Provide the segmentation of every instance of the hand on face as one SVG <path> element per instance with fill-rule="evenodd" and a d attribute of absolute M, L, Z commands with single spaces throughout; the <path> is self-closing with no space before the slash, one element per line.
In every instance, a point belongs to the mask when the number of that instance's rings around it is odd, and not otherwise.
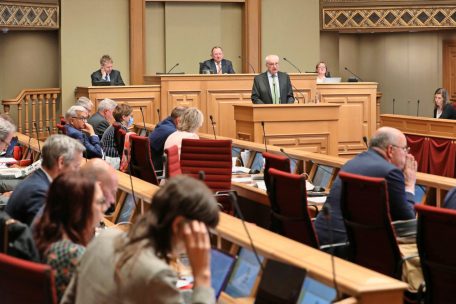
<path fill-rule="evenodd" d="M 414 193 L 416 180 L 417 164 L 416 160 L 415 160 L 413 155 L 407 153 L 406 158 L 405 165 L 403 171 L 406 191 Z"/>
<path fill-rule="evenodd" d="M 81 128 L 81 131 L 83 131 L 87 133 L 91 136 L 95 135 L 95 133 L 93 127 L 93 126 L 86 122 L 85 121 L 83 128 Z"/>

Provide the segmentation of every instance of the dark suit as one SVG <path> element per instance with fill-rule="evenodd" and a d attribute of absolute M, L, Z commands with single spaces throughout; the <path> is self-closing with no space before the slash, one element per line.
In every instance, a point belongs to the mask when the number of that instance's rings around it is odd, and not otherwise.
<path fill-rule="evenodd" d="M 264 73 L 257 75 L 254 80 L 251 97 L 253 104 L 272 104 L 273 102 L 271 91 L 268 78 L 268 72 L 264 72 Z M 278 81 L 280 89 L 280 104 L 295 103 L 291 82 L 288 74 L 282 72 L 278 72 Z"/>
<path fill-rule="evenodd" d="M 200 64 L 200 68 L 199 73 L 202 74 L 204 70 L 208 70 L 211 71 L 211 74 L 217 74 L 217 70 L 216 65 L 214 59 L 210 59 L 212 60 L 207 60 Z M 230 60 L 222 59 L 221 63 L 222 69 L 222 74 L 234 74 L 235 72 L 232 66 L 232 62 Z"/>
<path fill-rule="evenodd" d="M 109 80 L 111 86 L 123 86 L 125 85 L 122 79 L 120 72 L 116 70 L 112 70 L 110 74 L 109 73 L 110 80 L 110 82 Z M 91 79 L 93 87 L 94 86 L 100 85 L 104 85 L 107 81 L 102 78 L 102 74 L 100 70 L 97 70 L 91 74 Z"/>
<path fill-rule="evenodd" d="M 414 207 L 414 198 L 413 194 L 405 191 L 405 183 L 404 176 L 401 170 L 389 162 L 373 149 L 369 150 L 358 155 L 354 158 L 346 163 L 341 169 L 341 171 L 372 177 L 378 177 L 386 179 L 388 189 L 390 213 L 393 221 L 411 219 L 415 218 Z M 315 226 L 319 240 L 322 245 L 331 243 L 331 237 L 327 226 L 332 227 L 333 233 L 333 243 L 346 242 L 347 238 L 341 210 L 340 206 L 341 194 L 341 179 L 337 177 L 330 191 L 325 204 L 329 204 L 331 214 L 330 219 L 331 223 L 329 225 L 323 213 L 319 213 L 315 222 Z"/>
<path fill-rule="evenodd" d="M 447 103 L 443 108 L 443 110 L 441 116 L 438 118 L 443 119 L 456 119 L 456 110 L 453 106 L 452 103 Z M 434 109 L 434 116 L 432 117 L 436 118 L 437 109 Z"/>
<path fill-rule="evenodd" d="M 36 214 L 45 203 L 50 182 L 44 171 L 40 168 L 34 172 L 15 188 L 11 196 L 6 207 L 6 211 L 11 217 L 24 223 L 30 226 Z"/>
<path fill-rule="evenodd" d="M 79 141 L 83 144 L 86 149 L 84 156 L 89 159 L 94 158 L 102 158 L 103 154 L 101 145 L 99 137 L 95 135 L 93 136 L 89 136 L 82 131 L 75 128 L 70 124 L 65 124 L 66 135 L 71 137 Z"/>
<path fill-rule="evenodd" d="M 447 194 L 444 201 L 444 208 L 455 209 L 456 211 L 456 187 L 454 188 L 452 188 Z"/>
<path fill-rule="evenodd" d="M 88 120 L 88 123 L 93 127 L 96 134 L 98 135 L 99 139 L 101 139 L 105 131 L 110 125 L 110 123 L 98 112 L 97 112 L 91 116 Z"/>

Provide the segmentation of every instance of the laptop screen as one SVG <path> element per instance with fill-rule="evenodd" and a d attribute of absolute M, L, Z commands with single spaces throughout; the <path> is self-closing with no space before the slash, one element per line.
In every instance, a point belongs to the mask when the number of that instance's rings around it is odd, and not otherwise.
<path fill-rule="evenodd" d="M 214 289 L 217 299 L 225 286 L 228 278 L 231 273 L 234 264 L 236 260 L 235 257 L 216 249 L 211 249 L 211 287 Z"/>
<path fill-rule="evenodd" d="M 306 270 L 304 269 L 280 262 L 272 260 L 268 260 L 263 274 L 260 283 L 255 302 L 255 304 L 272 304 L 276 303 L 291 304 L 295 304 L 298 300 L 304 279 L 306 275 Z"/>
<path fill-rule="evenodd" d="M 229 295 L 236 298 L 239 297 L 247 297 L 251 295 L 254 284 L 259 273 L 261 268 L 254 254 L 251 250 L 245 248 L 241 248 L 236 262 L 234 268 L 227 285 L 225 292 Z M 265 259 L 260 256 L 261 263 Z"/>
<path fill-rule="evenodd" d="M 298 304 L 317 304 L 315 303 L 321 304 L 332 303 L 336 297 L 336 292 L 335 288 L 329 286 L 314 279 L 307 276 L 302 286 L 301 293 L 299 297 Z"/>

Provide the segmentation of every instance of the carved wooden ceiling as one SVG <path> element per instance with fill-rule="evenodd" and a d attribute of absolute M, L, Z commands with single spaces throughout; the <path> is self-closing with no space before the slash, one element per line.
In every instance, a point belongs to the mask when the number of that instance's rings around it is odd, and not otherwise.
<path fill-rule="evenodd" d="M 31 30 L 29 29 L 38 30 L 55 30 L 59 28 L 59 8 L 58 1 L 52 0 L 30 1 L 26 3 L 12 0 L 8 2 L 0 2 L 0 29 L 5 30 Z"/>

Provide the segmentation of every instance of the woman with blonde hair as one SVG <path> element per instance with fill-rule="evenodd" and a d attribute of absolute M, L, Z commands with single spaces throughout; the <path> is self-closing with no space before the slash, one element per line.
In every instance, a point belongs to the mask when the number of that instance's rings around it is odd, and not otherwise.
<path fill-rule="evenodd" d="M 177 125 L 177 130 L 168 137 L 165 143 L 164 149 L 177 145 L 179 149 L 179 155 L 181 149 L 182 139 L 186 138 L 195 139 L 199 139 L 197 132 L 202 125 L 204 121 L 204 117 L 202 112 L 198 109 L 194 107 L 189 107 L 191 108 L 186 109 Z"/>

